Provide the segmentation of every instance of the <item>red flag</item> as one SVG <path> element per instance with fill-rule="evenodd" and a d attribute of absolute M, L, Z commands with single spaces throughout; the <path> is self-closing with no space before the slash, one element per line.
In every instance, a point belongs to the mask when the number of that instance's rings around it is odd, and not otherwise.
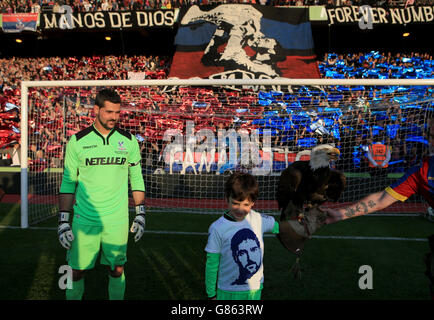
<path fill-rule="evenodd" d="M 405 5 L 405 9 L 408 5 L 413 5 L 415 1 L 416 0 L 407 0 Z"/>

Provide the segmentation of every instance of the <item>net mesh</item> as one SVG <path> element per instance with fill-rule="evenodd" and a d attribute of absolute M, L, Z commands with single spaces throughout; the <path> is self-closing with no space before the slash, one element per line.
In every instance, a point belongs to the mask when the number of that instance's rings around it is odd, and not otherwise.
<path fill-rule="evenodd" d="M 255 206 L 260 212 L 277 213 L 275 187 L 281 171 L 295 160 L 308 160 L 310 151 L 314 146 L 325 143 L 336 145 L 341 150 L 341 157 L 335 164 L 336 169 L 346 173 L 348 185 L 338 204 L 328 204 L 337 206 L 360 199 L 364 195 L 380 190 L 404 174 L 406 169 L 418 163 L 428 151 L 427 134 L 427 116 L 433 109 L 433 91 L 431 86 L 367 86 L 362 83 L 356 86 L 253 86 L 235 87 L 221 86 L 195 87 L 139 86 L 115 87 L 122 97 L 123 102 L 119 126 L 137 137 L 142 153 L 142 168 L 146 189 L 146 203 L 150 210 L 208 213 L 221 212 L 226 206 L 223 193 L 224 180 L 232 172 L 241 170 L 255 174 L 260 186 L 260 197 Z M 62 177 L 63 157 L 66 143 L 70 136 L 92 124 L 94 119 L 93 100 L 100 87 L 43 87 L 29 89 L 29 223 L 33 224 L 57 213 L 57 197 Z M 386 168 L 373 168 L 367 155 L 373 143 L 381 143 L 389 147 L 390 157 Z M 427 206 L 420 197 L 414 196 L 404 203 L 396 203 L 387 210 L 395 212 L 424 212 Z"/>

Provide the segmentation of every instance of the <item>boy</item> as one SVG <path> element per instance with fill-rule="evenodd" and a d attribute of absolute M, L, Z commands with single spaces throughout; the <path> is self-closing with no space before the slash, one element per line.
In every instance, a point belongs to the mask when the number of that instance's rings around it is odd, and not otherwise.
<path fill-rule="evenodd" d="M 252 175 L 245 173 L 233 173 L 225 184 L 225 198 L 228 204 L 228 211 L 210 226 L 208 242 L 205 249 L 207 255 L 205 281 L 207 294 L 209 299 L 226 300 L 260 300 L 263 284 L 263 256 L 264 252 L 263 233 L 268 232 L 279 233 L 279 225 L 273 217 L 257 213 L 252 208 L 258 197 L 259 191 L 258 183 Z"/>

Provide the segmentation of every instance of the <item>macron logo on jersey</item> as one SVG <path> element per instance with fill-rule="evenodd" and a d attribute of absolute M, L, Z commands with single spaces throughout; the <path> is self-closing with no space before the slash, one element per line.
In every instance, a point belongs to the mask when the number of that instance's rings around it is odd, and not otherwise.
<path fill-rule="evenodd" d="M 120 157 L 97 157 L 95 158 L 86 158 L 86 166 L 103 165 L 121 165 L 125 164 L 126 160 L 126 158 Z"/>

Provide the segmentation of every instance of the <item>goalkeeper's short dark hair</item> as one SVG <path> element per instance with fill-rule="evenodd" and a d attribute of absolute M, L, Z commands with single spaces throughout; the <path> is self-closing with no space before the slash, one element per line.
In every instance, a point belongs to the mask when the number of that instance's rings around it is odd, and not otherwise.
<path fill-rule="evenodd" d="M 119 104 L 121 103 L 121 98 L 118 93 L 114 90 L 110 89 L 103 89 L 98 92 L 98 93 L 95 99 L 95 103 L 98 107 L 103 108 L 105 103 L 103 102 L 108 101 L 112 103 Z"/>
<path fill-rule="evenodd" d="M 224 188 L 225 198 L 227 199 L 231 198 L 238 201 L 243 201 L 247 199 L 254 202 L 258 199 L 259 193 L 259 186 L 257 180 L 251 174 L 247 173 L 239 172 L 234 172 L 228 179 L 225 184 Z"/>

